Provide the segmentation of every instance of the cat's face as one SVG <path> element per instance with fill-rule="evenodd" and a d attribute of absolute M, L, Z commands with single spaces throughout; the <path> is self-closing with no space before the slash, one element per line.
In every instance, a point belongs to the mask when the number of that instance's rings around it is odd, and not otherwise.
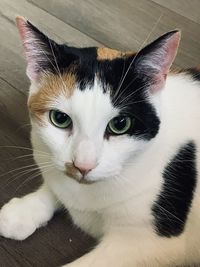
<path fill-rule="evenodd" d="M 119 108 L 114 106 L 111 99 L 109 91 L 104 93 L 101 82 L 96 77 L 93 85 L 86 85 L 83 91 L 76 82 L 72 91 L 69 96 L 64 90 L 68 90 L 68 84 L 63 77 L 63 81 L 66 85 L 66 89 L 60 80 L 58 81 L 59 87 L 55 89 L 60 91 L 58 97 L 51 93 L 49 89 L 51 86 L 49 81 L 48 87 L 43 87 L 38 95 L 30 95 L 29 104 L 33 120 L 33 130 L 39 130 L 39 136 L 47 146 L 53 157 L 54 162 L 57 167 L 68 175 L 79 180 L 83 177 L 80 172 L 73 167 L 73 164 L 81 169 L 90 170 L 85 176 L 89 181 L 93 181 L 110 177 L 119 176 L 124 164 L 128 164 L 129 160 L 134 156 L 137 151 L 142 149 L 146 139 L 141 135 L 145 134 L 145 128 L 139 135 L 140 128 L 133 114 L 127 114 Z M 44 93 L 48 93 L 48 103 L 43 102 L 42 98 Z M 156 122 L 155 129 L 155 133 L 158 129 L 158 124 L 156 114 L 155 117 Z M 53 77 L 50 79 L 61 79 Z M 149 135 L 147 139 L 152 138 Z"/>
<path fill-rule="evenodd" d="M 80 49 L 57 44 L 45 36 L 28 22 L 18 17 L 18 26 L 23 40 L 28 62 L 27 73 L 32 83 L 28 102 L 34 131 L 38 133 L 38 137 L 51 154 L 54 163 L 57 169 L 80 182 L 89 183 L 104 179 L 120 177 L 123 169 L 134 160 L 145 147 L 158 133 L 160 121 L 158 115 L 158 108 L 153 103 L 159 92 L 163 88 L 166 76 L 175 54 L 180 35 L 176 32 L 168 33 L 135 55 L 134 53 L 124 53 L 105 48 L 90 48 Z"/>

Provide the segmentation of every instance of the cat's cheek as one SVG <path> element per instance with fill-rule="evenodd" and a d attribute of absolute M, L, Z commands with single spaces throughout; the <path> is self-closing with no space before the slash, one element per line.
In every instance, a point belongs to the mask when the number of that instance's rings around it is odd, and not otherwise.
<path fill-rule="evenodd" d="M 100 161 L 97 167 L 91 172 L 91 176 L 89 176 L 90 181 L 91 180 L 107 180 L 114 177 L 116 178 L 120 178 L 122 174 L 123 171 L 130 165 L 129 162 L 133 160 L 133 159 L 137 154 L 137 156 L 147 147 L 149 142 L 148 142 L 141 140 L 137 140 L 136 138 L 127 136 L 118 136 L 120 137 L 115 137 L 109 138 L 111 139 L 104 143 L 104 147 L 103 147 L 101 156 Z"/>
<path fill-rule="evenodd" d="M 98 164 L 96 168 L 91 171 L 88 175 L 88 179 L 91 181 L 103 180 L 107 180 L 111 178 L 119 176 L 123 168 L 123 166 L 125 159 L 124 155 L 121 155 L 119 151 L 117 151 L 111 147 L 108 146 L 107 149 L 105 149 L 103 150 Z"/>
<path fill-rule="evenodd" d="M 59 169 L 64 167 L 65 163 L 71 161 L 71 156 L 72 138 L 66 131 L 58 129 L 50 125 L 46 126 L 48 127 L 41 127 L 38 132 L 37 136 L 41 141 L 44 147 L 46 147 L 50 154 L 54 163 Z"/>

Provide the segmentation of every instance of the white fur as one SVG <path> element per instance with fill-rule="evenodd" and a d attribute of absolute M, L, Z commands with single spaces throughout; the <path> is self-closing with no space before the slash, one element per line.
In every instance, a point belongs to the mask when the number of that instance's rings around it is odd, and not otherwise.
<path fill-rule="evenodd" d="M 36 192 L 28 195 L 22 198 L 14 198 L 9 202 L 1 208 L 0 217 L 0 234 L 8 238 L 19 240 L 23 240 L 29 236 L 39 227 L 46 224 L 51 218 L 54 212 L 57 207 L 57 202 L 53 194 L 49 190 L 45 184 Z"/>
<path fill-rule="evenodd" d="M 101 85 L 96 81 L 94 88 L 83 91 L 76 90 L 69 100 L 61 96 L 57 107 L 71 116 L 74 129 L 72 135 L 55 127 L 49 123 L 42 127 L 34 123 L 32 131 L 32 142 L 35 150 L 42 150 L 50 154 L 56 167 L 50 172 L 44 172 L 43 176 L 45 187 L 44 196 L 41 189 L 19 200 L 15 200 L 5 205 L 0 213 L 0 231 L 3 236 L 19 239 L 25 238 L 41 225 L 49 220 L 57 206 L 56 199 L 68 209 L 75 223 L 88 233 L 102 240 L 93 251 L 67 266 L 72 267 L 99 267 L 168 266 L 174 266 L 179 264 L 194 263 L 200 262 L 200 233 L 199 229 L 200 217 L 200 186 L 198 181 L 194 199 L 184 232 L 179 237 L 167 238 L 160 237 L 153 231 L 151 207 L 162 186 L 162 171 L 170 159 L 181 145 L 192 139 L 197 145 L 198 155 L 198 167 L 200 171 L 200 153 L 199 149 L 200 143 L 200 85 L 196 82 L 192 81 L 190 77 L 182 74 L 168 76 L 166 85 L 159 96 L 152 96 L 151 102 L 155 105 L 161 120 L 161 127 L 159 133 L 153 140 L 146 142 L 125 136 L 111 137 L 108 141 L 103 137 L 106 126 L 110 119 L 118 114 L 118 110 L 113 107 L 110 101 L 109 95 L 102 93 Z M 96 183 L 88 185 L 80 184 L 75 180 L 67 178 L 63 172 L 65 162 L 71 162 L 74 158 L 85 163 L 96 162 L 97 166 L 88 174 L 87 179 Z M 41 165 L 41 159 L 35 152 L 35 158 L 38 164 Z M 24 210 L 29 210 L 25 217 Z M 37 213 L 33 212 L 37 205 Z M 45 200 L 41 200 L 41 193 Z M 32 224 L 29 217 L 33 218 Z"/>

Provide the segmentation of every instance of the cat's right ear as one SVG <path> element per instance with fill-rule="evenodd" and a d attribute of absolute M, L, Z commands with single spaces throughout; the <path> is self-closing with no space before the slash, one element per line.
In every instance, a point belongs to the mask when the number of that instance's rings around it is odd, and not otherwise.
<path fill-rule="evenodd" d="M 29 78 L 32 82 L 38 82 L 43 74 L 53 70 L 56 71 L 57 65 L 57 61 L 56 57 L 58 57 L 59 51 L 59 45 L 45 35 L 41 32 L 33 25 L 29 21 L 19 15 L 16 19 L 16 23 L 22 40 L 25 53 L 27 61 L 27 74 Z"/>
<path fill-rule="evenodd" d="M 180 31 L 174 30 L 163 35 L 145 47 L 140 51 L 138 53 L 135 58 L 136 68 L 139 73 L 145 74 L 145 77 L 149 77 L 151 84 L 150 89 L 151 93 L 155 93 L 164 87 L 165 82 L 171 66 L 175 58 L 179 44 L 180 39 L 181 35 Z"/>

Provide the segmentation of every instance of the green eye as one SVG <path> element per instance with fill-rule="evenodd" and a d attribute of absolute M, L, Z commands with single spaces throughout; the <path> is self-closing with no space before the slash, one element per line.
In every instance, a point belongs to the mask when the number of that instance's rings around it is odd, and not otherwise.
<path fill-rule="evenodd" d="M 70 125 L 71 127 L 72 122 L 71 118 L 65 113 L 62 112 L 58 110 L 51 110 L 49 113 L 49 117 L 52 124 L 57 127 L 60 128 L 65 129 L 69 127 Z"/>
<path fill-rule="evenodd" d="M 108 128 L 107 128 L 108 130 L 111 134 L 120 135 L 124 134 L 130 129 L 132 125 L 132 121 L 130 117 L 122 116 L 116 116 L 118 117 L 114 117 L 108 124 Z"/>

